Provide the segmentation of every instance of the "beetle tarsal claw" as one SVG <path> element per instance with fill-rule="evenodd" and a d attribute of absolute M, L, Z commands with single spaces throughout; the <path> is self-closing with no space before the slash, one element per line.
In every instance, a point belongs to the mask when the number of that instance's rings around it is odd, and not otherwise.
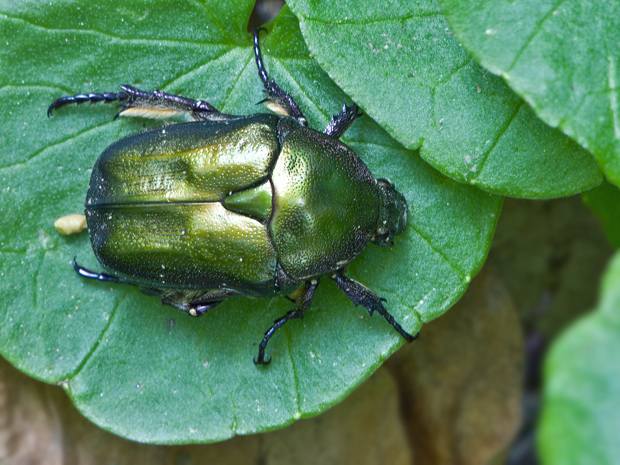
<path fill-rule="evenodd" d="M 266 366 L 270 364 L 272 359 L 271 357 L 270 357 L 260 360 L 259 361 L 257 357 L 254 357 L 253 361 L 255 365 L 260 366 Z"/>

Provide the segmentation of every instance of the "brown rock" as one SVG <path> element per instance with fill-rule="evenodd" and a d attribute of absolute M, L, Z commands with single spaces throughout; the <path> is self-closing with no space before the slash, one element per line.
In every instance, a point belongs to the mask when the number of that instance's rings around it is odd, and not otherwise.
<path fill-rule="evenodd" d="M 462 300 L 443 316 L 423 327 L 418 340 L 400 351 L 388 363 L 388 367 L 395 376 L 400 387 L 405 419 L 416 465 L 479 465 L 487 463 L 505 447 L 513 437 L 519 425 L 524 357 L 523 338 L 517 311 L 502 283 L 487 270 L 474 280 Z"/>

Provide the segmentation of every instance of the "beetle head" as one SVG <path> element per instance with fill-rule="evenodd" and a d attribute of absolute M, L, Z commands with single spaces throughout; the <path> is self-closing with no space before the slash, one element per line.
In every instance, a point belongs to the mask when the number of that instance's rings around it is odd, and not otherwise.
<path fill-rule="evenodd" d="M 403 195 L 395 189 L 394 185 L 389 180 L 383 179 L 377 179 L 377 186 L 379 191 L 380 207 L 379 219 L 375 236 L 373 242 L 382 246 L 389 246 L 393 245 L 393 237 L 402 233 L 407 225 L 407 204 Z"/>

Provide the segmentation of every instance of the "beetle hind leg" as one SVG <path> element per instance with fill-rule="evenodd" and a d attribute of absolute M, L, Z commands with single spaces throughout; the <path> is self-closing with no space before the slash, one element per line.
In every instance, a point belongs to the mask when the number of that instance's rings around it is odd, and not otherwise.
<path fill-rule="evenodd" d="M 361 305 L 367 309 L 371 316 L 375 310 L 389 323 L 407 342 L 411 342 L 417 338 L 419 334 L 412 335 L 404 330 L 400 325 L 385 308 L 381 302 L 385 300 L 379 297 L 363 285 L 345 276 L 341 269 L 330 276 L 334 281 L 342 292 L 343 292 L 353 301 L 356 306 Z"/>
<path fill-rule="evenodd" d="M 120 283 L 123 284 L 127 284 L 127 282 L 115 276 L 103 273 L 94 272 L 83 267 L 78 264 L 75 256 L 73 260 L 73 265 L 74 269 L 79 275 L 83 277 L 100 281 Z"/>
<path fill-rule="evenodd" d="M 150 92 L 141 90 L 128 85 L 121 85 L 121 92 L 115 93 L 110 92 L 83 94 L 63 97 L 56 100 L 49 107 L 47 113 L 49 117 L 51 112 L 69 104 L 95 103 L 102 102 L 107 103 L 116 102 L 124 104 L 121 110 L 116 116 L 127 116 L 157 119 L 163 119 L 185 114 L 189 120 L 225 120 L 234 119 L 234 116 L 223 114 L 206 101 L 196 100 L 181 96 L 170 94 L 157 90 Z"/>
<path fill-rule="evenodd" d="M 156 119 L 163 119 L 184 114 L 191 120 L 196 120 L 221 119 L 222 114 L 214 107 L 207 102 L 176 95 L 170 94 L 157 90 L 151 92 L 143 91 L 128 85 L 124 85 L 120 88 L 129 95 L 129 99 L 117 116 L 129 116 Z"/>
<path fill-rule="evenodd" d="M 179 291 L 151 288 L 142 288 L 141 291 L 146 294 L 155 295 L 161 298 L 162 304 L 172 306 L 194 317 L 200 316 L 212 309 L 228 298 L 239 294 L 233 291 L 220 290 L 198 291 Z M 83 277 L 100 281 L 124 284 L 136 285 L 115 276 L 104 273 L 97 273 L 80 266 L 74 257 L 73 265 L 76 272 Z"/>
<path fill-rule="evenodd" d="M 258 103 L 263 103 L 267 102 L 267 107 L 276 113 L 294 117 L 303 126 L 307 126 L 307 120 L 300 108 L 291 95 L 281 89 L 277 83 L 269 78 L 262 59 L 259 42 L 259 34 L 261 30 L 266 30 L 263 28 L 253 30 L 254 53 L 259 74 L 265 88 L 265 92 L 268 98 Z"/>
<path fill-rule="evenodd" d="M 75 103 L 77 105 L 88 102 L 89 103 L 96 103 L 101 102 L 105 103 L 118 102 L 122 102 L 129 99 L 129 94 L 122 91 L 117 93 L 109 92 L 99 93 L 79 94 L 71 96 L 67 96 L 57 99 L 48 107 L 47 114 L 48 118 L 51 115 L 52 111 L 56 110 L 64 106 Z"/>
<path fill-rule="evenodd" d="M 253 360 L 256 365 L 266 365 L 270 363 L 271 357 L 265 359 L 265 349 L 270 339 L 277 329 L 281 328 L 284 324 L 293 319 L 297 318 L 302 319 L 306 311 L 309 307 L 315 291 L 319 283 L 318 279 L 314 279 L 306 282 L 303 296 L 301 298 L 302 302 L 294 309 L 289 311 L 282 317 L 274 321 L 274 323 L 265 333 L 259 347 L 258 357 Z"/>
<path fill-rule="evenodd" d="M 176 290 L 168 289 L 146 288 L 142 292 L 160 297 L 162 304 L 171 306 L 188 314 L 193 317 L 197 317 L 201 316 L 215 307 L 230 297 L 243 295 L 235 291 L 217 289 L 204 291 L 196 290 Z"/>

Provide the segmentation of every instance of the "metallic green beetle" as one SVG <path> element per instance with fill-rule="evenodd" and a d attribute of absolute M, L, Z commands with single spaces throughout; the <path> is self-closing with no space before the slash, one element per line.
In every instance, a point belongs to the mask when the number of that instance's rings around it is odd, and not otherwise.
<path fill-rule="evenodd" d="M 265 88 L 267 105 L 279 113 L 241 116 L 223 114 L 208 103 L 158 91 L 146 92 L 124 85 L 119 93 L 96 93 L 59 98 L 49 107 L 48 113 L 70 103 L 124 102 L 120 115 L 162 118 L 184 113 L 193 120 L 131 135 L 115 142 L 102 153 L 93 169 L 85 206 L 90 239 L 99 262 L 113 274 L 91 272 L 74 262 L 75 271 L 87 278 L 138 285 L 145 292 L 158 295 L 163 302 L 197 317 L 232 296 L 265 297 L 296 292 L 298 306 L 273 323 L 261 342 L 255 364 L 268 364 L 264 350 L 273 333 L 290 319 L 301 318 L 310 305 L 320 277 L 327 274 L 355 304 L 380 313 L 408 342 L 415 339 L 390 316 L 377 295 L 344 275 L 344 268 L 371 242 L 386 246 L 392 245 L 393 236 L 402 233 L 407 223 L 407 207 L 405 199 L 388 180 L 375 179 L 358 156 L 338 139 L 359 115 L 357 106 L 345 106 L 322 133 L 308 128 L 306 119 L 291 95 L 269 79 L 261 58 L 258 31 L 254 31 L 254 48 L 259 74 Z"/>

